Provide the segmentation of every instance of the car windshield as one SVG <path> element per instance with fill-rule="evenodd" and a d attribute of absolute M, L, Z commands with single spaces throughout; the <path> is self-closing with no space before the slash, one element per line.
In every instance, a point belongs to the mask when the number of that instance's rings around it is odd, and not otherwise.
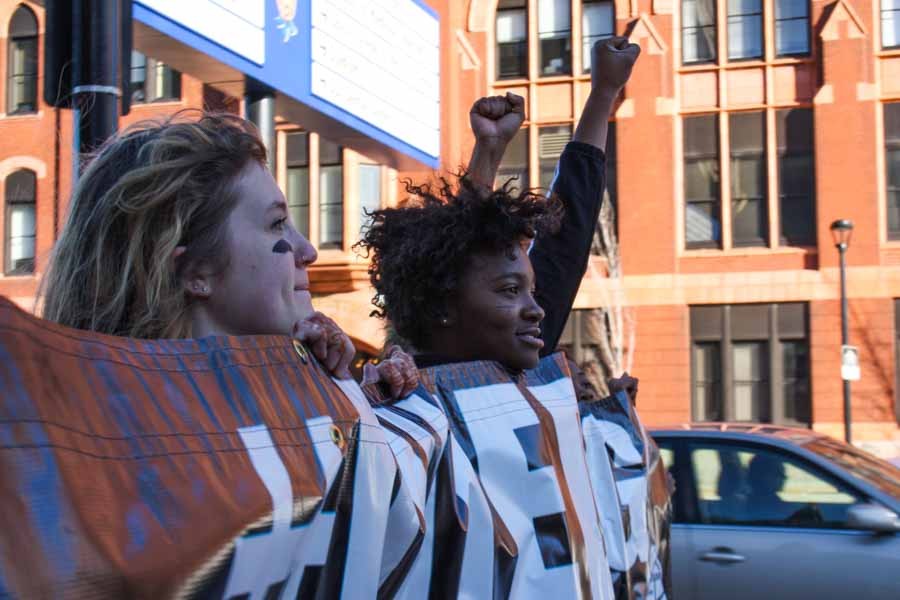
<path fill-rule="evenodd" d="M 827 438 L 815 438 L 803 444 L 804 447 L 817 454 L 830 460 L 856 476 L 895 498 L 900 499 L 900 470 L 889 463 L 841 442 Z"/>

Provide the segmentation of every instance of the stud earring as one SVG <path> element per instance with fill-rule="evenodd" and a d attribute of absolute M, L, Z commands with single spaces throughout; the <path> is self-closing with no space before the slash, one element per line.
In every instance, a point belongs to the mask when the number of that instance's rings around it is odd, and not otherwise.
<path fill-rule="evenodd" d="M 446 317 L 442 317 L 440 320 L 440 324 L 445 327 L 449 325 L 449 319 Z"/>

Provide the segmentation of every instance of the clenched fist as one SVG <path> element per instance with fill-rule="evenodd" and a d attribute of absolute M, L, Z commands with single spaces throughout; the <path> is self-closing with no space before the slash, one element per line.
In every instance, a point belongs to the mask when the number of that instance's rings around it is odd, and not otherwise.
<path fill-rule="evenodd" d="M 505 146 L 519 130 L 525 118 L 524 99 L 520 96 L 508 92 L 505 96 L 484 97 L 475 102 L 470 112 L 470 122 L 472 130 L 477 142 L 483 144 Z"/>
<path fill-rule="evenodd" d="M 634 65 L 640 53 L 640 46 L 629 42 L 627 37 L 616 36 L 596 42 L 592 48 L 591 57 L 592 88 L 596 90 L 602 89 L 617 92 L 622 89 L 630 77 Z"/>

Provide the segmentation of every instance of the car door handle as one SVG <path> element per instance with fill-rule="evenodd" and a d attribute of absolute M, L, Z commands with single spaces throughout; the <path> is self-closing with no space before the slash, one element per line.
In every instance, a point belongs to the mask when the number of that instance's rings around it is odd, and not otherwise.
<path fill-rule="evenodd" d="M 720 564 L 733 564 L 745 561 L 745 557 L 734 553 L 731 549 L 725 548 L 717 548 L 700 556 L 700 560 L 710 562 L 714 562 Z"/>

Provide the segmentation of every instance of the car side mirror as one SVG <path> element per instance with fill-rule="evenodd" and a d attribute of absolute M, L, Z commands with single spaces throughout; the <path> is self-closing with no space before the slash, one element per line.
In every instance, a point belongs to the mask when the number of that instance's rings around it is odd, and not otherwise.
<path fill-rule="evenodd" d="M 849 528 L 881 533 L 889 533 L 900 532 L 900 518 L 896 513 L 878 504 L 866 503 L 854 505 L 848 509 L 848 514 L 847 525 Z"/>

